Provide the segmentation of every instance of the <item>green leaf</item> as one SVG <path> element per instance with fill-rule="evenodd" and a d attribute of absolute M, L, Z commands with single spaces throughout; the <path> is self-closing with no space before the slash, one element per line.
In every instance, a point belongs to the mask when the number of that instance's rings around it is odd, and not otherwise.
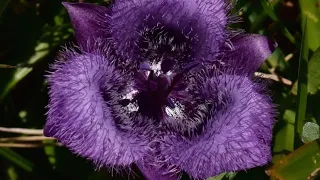
<path fill-rule="evenodd" d="M 305 143 L 307 143 L 315 140 L 319 138 L 319 125 L 315 123 L 311 122 L 307 122 L 304 126 L 303 128 L 302 135 L 302 141 Z"/>
<path fill-rule="evenodd" d="M 32 172 L 33 168 L 33 164 L 28 160 L 24 158 L 20 155 L 8 148 L 0 148 L 0 156 L 2 156 L 10 161 L 20 167 L 28 172 Z"/>
<path fill-rule="evenodd" d="M 318 48 L 310 60 L 308 66 L 308 93 L 313 94 L 317 94 L 315 93 L 319 90 L 320 84 L 320 73 L 319 69 L 320 65 L 320 48 Z M 292 93 L 296 95 L 297 94 L 298 84 L 296 81 L 294 85 L 292 88 Z"/>
<path fill-rule="evenodd" d="M 271 176 L 277 178 L 275 179 L 287 180 L 291 180 L 312 179 L 315 174 L 319 171 L 320 163 L 320 147 L 319 145 L 320 141 L 318 140 L 310 143 L 308 143 L 304 145 L 287 156 L 279 161 L 270 169 L 266 172 Z"/>
<path fill-rule="evenodd" d="M 6 8 L 10 0 L 1 0 L 0 3 L 0 18 L 2 14 Z"/>
<path fill-rule="evenodd" d="M 225 176 L 227 180 L 231 180 L 235 178 L 237 174 L 237 172 L 230 172 L 225 175 Z"/>
<path fill-rule="evenodd" d="M 306 37 L 307 32 L 306 29 L 308 21 L 306 19 L 304 26 L 300 54 L 299 59 L 298 80 L 298 84 L 297 105 L 297 114 L 295 120 L 296 124 L 297 132 L 301 135 L 305 119 L 305 118 L 307 103 L 308 87 L 307 89 L 308 83 L 308 52 L 309 50 Z"/>
<path fill-rule="evenodd" d="M 55 168 L 56 164 L 55 149 L 55 147 L 53 146 L 45 146 L 44 149 L 45 153 L 47 156 L 49 161 L 53 168 Z"/>
<path fill-rule="evenodd" d="M 222 173 L 218 175 L 207 179 L 208 180 L 230 180 L 234 179 L 237 174 L 237 172 L 231 172 L 225 173 L 227 172 L 223 173 Z"/>
<path fill-rule="evenodd" d="M 270 2 L 266 0 L 260 0 L 261 4 L 264 10 L 260 18 L 261 19 L 265 18 L 264 17 L 264 13 L 266 13 L 273 21 L 277 22 L 277 24 L 280 28 L 282 32 L 293 44 L 295 43 L 295 39 L 293 35 L 290 32 L 279 20 L 274 12 L 274 6 L 278 4 L 281 1 L 277 0 L 272 0 L 274 1 Z"/>
<path fill-rule="evenodd" d="M 273 14 L 272 11 L 273 11 L 273 7 L 271 6 L 276 6 L 274 5 L 278 4 L 279 0 L 274 0 L 276 1 L 272 1 L 272 4 L 266 5 L 269 2 L 261 2 L 263 8 L 267 8 L 267 10 L 258 10 L 258 12 L 252 13 L 248 17 L 252 24 L 250 30 L 250 32 L 256 32 L 260 27 L 261 29 L 261 25 L 266 18 L 270 15 L 269 13 Z M 249 6 L 248 9 L 254 8 Z M 264 1 L 266 0 L 261 0 Z"/>
<path fill-rule="evenodd" d="M 270 2 L 266 0 L 262 0 L 260 1 L 262 5 L 264 10 L 273 21 L 278 21 L 278 19 L 275 14 L 274 11 L 273 7 L 270 3 Z"/>
<path fill-rule="evenodd" d="M 309 62 L 308 83 L 308 92 L 312 94 L 314 94 L 319 90 L 320 84 L 320 70 L 319 72 L 320 64 L 320 48 L 318 48 Z"/>
<path fill-rule="evenodd" d="M 7 169 L 7 173 L 10 180 L 18 180 L 19 179 L 18 174 L 15 169 L 14 167 L 10 167 Z"/>
<path fill-rule="evenodd" d="M 319 69 L 320 65 L 320 49 L 319 47 L 313 55 L 308 64 L 308 93 L 313 94 L 317 94 L 315 93 L 319 90 L 320 84 L 320 73 Z M 295 94 L 297 94 L 297 81 L 292 88 L 292 93 Z"/>
<path fill-rule="evenodd" d="M 33 68 L 31 67 L 25 67 L 17 69 L 13 76 L 11 80 L 6 86 L 4 90 L 0 95 L 0 100 L 4 98 L 9 91 L 19 82 L 33 70 Z M 28 59 L 27 63 L 29 66 L 32 65 L 41 60 L 46 56 L 48 55 L 50 51 L 48 43 L 39 43 L 35 48 L 35 53 Z"/>
<path fill-rule="evenodd" d="M 307 26 L 307 33 L 306 38 L 308 41 L 308 46 L 309 46 L 311 50 L 315 51 L 320 45 L 320 13 L 319 6 L 320 0 L 299 0 L 301 8 L 302 16 L 303 21 L 308 21 Z"/>
<path fill-rule="evenodd" d="M 227 173 L 222 173 L 218 175 L 207 179 L 208 180 L 222 180 L 226 174 Z"/>
<path fill-rule="evenodd" d="M 275 142 L 273 150 L 273 152 L 278 153 L 279 153 L 285 150 L 288 151 L 293 151 L 294 149 L 294 143 L 295 129 L 294 125 L 295 121 L 294 116 L 295 118 L 295 112 L 290 110 L 286 110 L 283 116 L 283 120 L 284 120 L 286 124 L 278 131 L 275 137 Z"/>
<path fill-rule="evenodd" d="M 32 36 L 26 35 L 20 35 L 19 41 L 24 42 L 19 45 L 19 53 L 10 54 L 13 61 L 9 61 L 11 62 L 15 61 L 18 67 L 14 72 L 10 72 L 10 75 L 3 73 L 1 74 L 6 74 L 6 78 L 0 79 L 0 87 L 1 91 L 0 96 L 0 102 L 4 99 L 16 85 L 32 72 L 37 65 L 41 64 L 40 62 L 46 58 L 54 51 L 56 51 L 56 47 L 62 45 L 60 44 L 64 42 L 71 36 L 72 32 L 70 32 L 71 24 L 62 23 L 63 19 L 58 17 L 62 15 L 57 14 L 52 17 L 54 21 L 54 25 L 46 23 L 43 23 L 43 19 L 38 16 L 32 16 L 36 13 L 31 13 L 30 17 L 28 16 L 23 16 L 27 21 L 29 17 L 33 20 L 25 24 L 27 29 L 21 32 L 32 32 Z M 62 5 L 58 3 L 61 8 L 61 13 L 66 13 L 65 10 L 62 10 Z M 21 40 L 22 38 L 26 38 L 25 40 Z M 28 52 L 23 50 L 28 49 Z M 25 27 L 21 25 L 20 27 Z M 30 28 L 34 26 L 34 28 Z M 25 48 L 22 47 L 25 46 Z"/>
<path fill-rule="evenodd" d="M 276 68 L 280 70 L 278 71 L 282 71 L 288 67 L 288 63 L 285 60 L 285 56 L 281 49 L 279 48 L 277 48 L 268 58 L 267 60 L 270 65 L 274 68 L 276 69 Z"/>

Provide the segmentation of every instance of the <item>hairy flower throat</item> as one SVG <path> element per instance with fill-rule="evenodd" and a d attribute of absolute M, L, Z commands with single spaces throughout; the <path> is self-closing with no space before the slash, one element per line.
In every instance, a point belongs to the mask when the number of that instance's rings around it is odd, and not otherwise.
<path fill-rule="evenodd" d="M 138 111 L 145 116 L 154 118 L 158 120 L 162 119 L 166 112 L 166 107 L 171 109 L 175 108 L 175 104 L 171 98 L 175 98 L 172 92 L 183 91 L 187 86 L 183 81 L 184 77 L 194 66 L 191 66 L 182 71 L 178 73 L 173 73 L 169 71 L 165 73 L 161 69 L 157 69 L 145 62 L 141 64 L 139 69 L 135 75 L 135 88 L 138 91 L 132 101 L 137 102 L 138 107 Z"/>

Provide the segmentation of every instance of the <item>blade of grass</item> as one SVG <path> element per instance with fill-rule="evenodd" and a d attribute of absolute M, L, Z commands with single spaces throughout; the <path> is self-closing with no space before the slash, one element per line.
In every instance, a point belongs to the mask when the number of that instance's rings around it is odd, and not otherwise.
<path fill-rule="evenodd" d="M 270 13 L 269 9 L 267 10 L 266 10 L 259 12 L 259 14 L 254 21 L 250 29 L 250 32 L 256 32 L 266 18 L 271 14 L 268 13 Z M 270 4 L 271 6 L 272 7 L 273 7 L 277 5 L 280 1 L 279 0 L 275 0 Z M 267 3 L 266 2 L 262 2 L 262 1 L 266 1 L 264 0 L 261 1 L 262 5 L 264 9 L 265 7 L 263 6 Z M 269 17 L 272 18 L 276 18 L 276 16 L 271 16 L 273 17 Z M 276 19 L 275 21 L 277 21 Z"/>
<path fill-rule="evenodd" d="M 318 48 L 315 52 L 311 58 L 308 62 L 308 93 L 313 95 L 317 93 L 320 87 L 320 74 L 319 70 L 320 64 L 320 48 Z M 295 82 L 293 87 L 292 88 L 291 92 L 295 95 L 297 94 L 297 82 Z"/>
<path fill-rule="evenodd" d="M 28 160 L 24 158 L 20 155 L 8 148 L 0 148 L 0 156 L 2 156 L 10 161 L 20 167 L 28 172 L 32 172 L 33 166 L 33 164 Z"/>
<path fill-rule="evenodd" d="M 262 0 L 260 1 L 262 6 L 263 6 L 263 10 L 264 9 L 266 14 L 274 21 L 278 21 L 278 19 L 273 10 L 273 6 L 274 5 L 270 4 L 270 2 L 266 0 Z M 275 3 L 277 3 L 280 1 L 278 0 L 273 3 L 277 2 Z"/>
<path fill-rule="evenodd" d="M 288 109 L 284 112 L 283 119 L 283 120 L 285 124 L 276 134 L 275 137 L 275 143 L 273 148 L 273 152 L 276 153 L 280 153 L 284 151 L 293 151 L 294 149 L 294 145 L 295 127 L 295 112 Z"/>
<path fill-rule="evenodd" d="M 308 45 L 311 50 L 314 51 L 320 46 L 320 37 L 319 39 L 320 33 L 320 15 L 319 6 L 320 0 L 315 0 L 309 1 L 303 0 L 299 0 L 299 2 L 301 10 L 301 15 L 303 20 L 307 19 L 308 21 L 308 26 L 306 30 L 308 32 L 306 38 L 307 40 L 308 38 Z"/>
<path fill-rule="evenodd" d="M 302 135 L 303 127 L 304 124 L 306 111 L 307 101 L 308 87 L 307 89 L 308 83 L 308 54 L 309 48 L 306 36 L 307 32 L 307 25 L 308 21 L 307 18 L 304 22 L 303 27 L 303 33 L 302 37 L 300 55 L 299 60 L 298 79 L 298 83 L 297 104 L 297 113 L 295 119 L 296 125 L 296 129 L 300 136 Z"/>

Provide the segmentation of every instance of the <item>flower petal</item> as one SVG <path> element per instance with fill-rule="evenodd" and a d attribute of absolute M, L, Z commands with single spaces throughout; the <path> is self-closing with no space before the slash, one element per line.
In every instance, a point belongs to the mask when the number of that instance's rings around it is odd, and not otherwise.
<path fill-rule="evenodd" d="M 110 12 L 109 8 L 88 3 L 73 3 L 63 2 L 63 4 L 66 8 L 69 14 L 71 21 L 73 25 L 76 38 L 79 45 L 83 50 L 90 51 L 94 49 L 88 40 L 97 39 L 95 38 L 105 39 L 109 36 L 107 32 L 108 20 Z"/>
<path fill-rule="evenodd" d="M 243 170 L 257 166 L 265 165 L 271 158 L 271 154 L 270 145 L 272 137 L 273 113 L 273 107 L 269 99 L 265 96 L 261 94 L 262 86 L 254 83 L 247 77 L 231 75 L 217 75 L 217 76 L 205 79 L 201 84 L 197 85 L 198 99 L 202 99 L 202 109 L 209 109 L 209 113 L 200 114 L 199 117 L 202 117 L 204 122 L 199 134 L 187 136 L 182 134 L 169 132 L 164 137 L 163 142 L 161 147 L 162 153 L 170 163 L 185 171 L 194 178 L 204 179 L 218 174 L 223 172 Z M 189 119 L 185 119 L 186 123 Z"/>
<path fill-rule="evenodd" d="M 160 166 L 159 168 L 159 164 L 154 164 L 154 162 L 144 161 L 140 161 L 136 163 L 137 166 L 141 172 L 147 180 L 175 180 L 179 179 L 177 176 L 177 174 L 172 174 L 174 173 L 170 172 L 168 168 L 162 167 Z"/>
<path fill-rule="evenodd" d="M 277 44 L 266 37 L 262 35 L 254 34 L 247 34 L 236 38 L 232 40 L 232 43 L 235 49 L 232 55 L 231 59 L 236 59 L 236 61 L 232 64 L 233 68 L 239 69 L 238 72 L 239 74 L 247 73 L 251 75 L 257 70 L 260 66 L 272 53 L 275 49 L 277 45 Z"/>
<path fill-rule="evenodd" d="M 121 166 L 128 165 L 135 161 L 139 160 L 148 150 L 149 141 L 152 137 L 150 125 L 150 121 L 139 116 L 132 117 L 127 109 L 121 105 L 121 99 L 127 92 L 128 86 L 130 79 L 116 71 L 111 63 L 112 58 L 105 54 L 78 54 L 72 51 L 67 51 L 64 55 L 65 62 L 58 62 L 54 65 L 52 74 L 50 74 L 48 78 L 50 90 L 50 99 L 48 107 L 47 120 L 44 131 L 44 135 L 54 137 L 74 152 L 93 161 L 98 167 L 106 165 L 113 166 Z"/>
<path fill-rule="evenodd" d="M 128 55 L 131 60 L 128 64 L 138 66 L 142 62 L 148 60 L 151 64 L 155 61 L 157 63 L 163 59 L 170 61 L 178 61 L 174 63 L 165 62 L 169 67 L 186 63 L 192 60 L 204 60 L 214 58 L 218 53 L 223 43 L 226 34 L 225 30 L 227 22 L 227 12 L 225 0 L 206 1 L 198 0 L 119 0 L 115 2 L 110 23 L 111 31 L 111 38 L 119 54 Z M 168 71 L 168 67 L 164 67 L 164 71 Z"/>

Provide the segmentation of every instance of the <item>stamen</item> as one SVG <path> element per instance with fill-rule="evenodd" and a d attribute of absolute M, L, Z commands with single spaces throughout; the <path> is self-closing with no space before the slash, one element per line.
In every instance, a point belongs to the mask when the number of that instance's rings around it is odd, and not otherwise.
<path fill-rule="evenodd" d="M 137 91 L 133 93 L 135 97 L 132 99 L 128 105 L 132 105 L 132 103 L 137 103 L 139 112 L 147 116 L 150 116 L 158 120 L 162 119 L 163 115 L 178 116 L 181 109 L 181 106 L 177 107 L 177 105 L 169 96 L 172 91 L 175 91 L 174 95 L 178 91 L 184 90 L 188 86 L 181 82 L 189 71 L 199 65 L 199 63 L 192 63 L 184 67 L 181 71 L 177 73 L 173 73 L 169 70 L 175 61 L 168 59 L 162 59 L 161 61 L 153 62 L 151 65 L 147 62 L 143 62 L 139 65 L 139 69 L 136 73 L 136 83 L 135 83 Z"/>

